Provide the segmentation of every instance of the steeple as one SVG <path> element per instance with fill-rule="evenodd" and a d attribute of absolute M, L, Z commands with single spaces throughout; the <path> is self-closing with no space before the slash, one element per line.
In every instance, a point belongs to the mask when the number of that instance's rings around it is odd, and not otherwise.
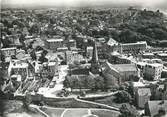
<path fill-rule="evenodd" d="M 92 62 L 97 63 L 98 63 L 98 55 L 97 50 L 96 41 L 94 41 L 93 50 L 92 58 Z"/>
<path fill-rule="evenodd" d="M 99 67 L 98 54 L 96 43 L 96 41 L 94 41 L 93 50 L 92 58 L 91 65 L 91 72 L 95 74 L 98 74 L 99 72 Z"/>

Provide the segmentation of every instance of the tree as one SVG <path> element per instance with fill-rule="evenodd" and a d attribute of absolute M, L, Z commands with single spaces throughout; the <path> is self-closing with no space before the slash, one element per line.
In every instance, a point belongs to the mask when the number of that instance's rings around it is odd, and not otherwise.
<path fill-rule="evenodd" d="M 36 34 L 39 33 L 40 30 L 38 25 L 36 24 L 35 24 L 30 28 L 29 32 L 32 34 Z"/>
<path fill-rule="evenodd" d="M 140 116 L 135 107 L 131 105 L 127 104 L 123 104 L 121 108 L 120 109 L 121 115 L 118 117 L 140 117 Z"/>
<path fill-rule="evenodd" d="M 105 85 L 104 78 L 100 76 L 98 76 L 93 80 L 95 80 L 94 84 L 95 83 L 94 87 L 95 85 L 94 89 L 96 90 L 100 89 L 104 89 Z"/>
<path fill-rule="evenodd" d="M 23 100 L 23 109 L 27 110 L 28 112 L 30 110 L 29 106 L 32 101 L 31 94 L 30 93 L 26 93 L 26 94 Z"/>
<path fill-rule="evenodd" d="M 115 102 L 120 103 L 126 103 L 131 101 L 131 99 L 132 99 L 130 94 L 126 91 L 119 91 L 116 95 L 115 93 L 116 98 L 115 99 L 114 98 Z"/>

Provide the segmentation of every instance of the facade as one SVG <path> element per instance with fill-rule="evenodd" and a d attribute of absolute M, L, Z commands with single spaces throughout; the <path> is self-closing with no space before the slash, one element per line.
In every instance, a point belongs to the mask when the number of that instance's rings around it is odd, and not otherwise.
<path fill-rule="evenodd" d="M 136 98 L 137 106 L 140 108 L 144 108 L 145 104 L 150 100 L 151 93 L 150 88 L 138 88 L 136 94 Z"/>
<path fill-rule="evenodd" d="M 120 53 L 122 53 L 132 51 L 145 51 L 147 48 L 147 42 L 146 41 L 142 41 L 134 43 L 127 43 L 123 44 L 117 43 L 113 41 L 112 40 L 112 45 L 110 41 L 109 40 L 108 45 L 108 49 L 110 52 L 117 51 Z"/>
<path fill-rule="evenodd" d="M 107 62 L 103 64 L 102 69 L 102 73 L 105 79 L 106 79 L 107 87 L 111 88 L 110 87 L 112 88 L 113 86 L 113 88 L 118 86 L 121 82 L 121 77 L 119 73 L 115 68 L 111 67 L 111 64 Z"/>
<path fill-rule="evenodd" d="M 45 62 L 47 63 L 43 63 L 42 67 L 39 73 L 42 78 L 46 78 L 53 77 L 55 74 L 56 73 L 58 72 L 58 64 L 55 62 L 47 62 L 49 63 Z"/>
<path fill-rule="evenodd" d="M 49 62 L 48 64 L 48 68 L 49 74 L 53 76 L 55 73 L 58 73 L 58 61 L 54 62 Z"/>
<path fill-rule="evenodd" d="M 133 63 L 134 59 L 132 56 L 127 57 L 127 56 L 122 55 L 115 51 L 111 53 L 108 58 L 108 61 L 113 64 L 129 64 Z"/>
<path fill-rule="evenodd" d="M 11 72 L 9 72 L 12 76 L 14 74 L 18 75 L 22 75 L 21 76 L 22 79 L 20 80 L 24 81 L 28 76 L 29 74 L 28 65 L 29 67 L 28 63 L 15 62 L 11 62 L 8 70 Z"/>
<path fill-rule="evenodd" d="M 146 64 L 144 70 L 144 78 L 148 80 L 157 80 L 161 78 L 161 74 L 163 67 L 163 65 L 162 64 L 154 63 L 152 64 Z"/>
<path fill-rule="evenodd" d="M 1 53 L 4 55 L 6 63 L 7 61 L 8 63 L 10 59 L 8 59 L 12 56 L 15 56 L 16 54 L 16 48 L 12 47 L 14 48 L 3 48 L 1 49 Z"/>
<path fill-rule="evenodd" d="M 72 39 L 71 38 L 68 42 L 67 46 L 70 47 L 76 47 L 76 40 Z"/>
<path fill-rule="evenodd" d="M 142 42 L 130 43 L 121 44 L 120 48 L 121 47 L 120 51 L 121 50 L 123 51 L 121 52 L 132 51 L 136 51 L 140 50 L 141 51 L 145 51 L 147 48 L 147 42 L 145 41 L 140 41 Z"/>
<path fill-rule="evenodd" d="M 104 76 L 108 81 L 107 80 L 108 85 L 118 85 L 122 83 L 123 82 L 133 80 L 137 77 L 139 77 L 139 73 L 137 68 L 136 65 L 132 64 L 117 64 L 113 65 L 107 62 L 103 64 L 102 68 L 102 72 Z"/>
<path fill-rule="evenodd" d="M 74 61 L 79 61 L 83 60 L 83 56 L 79 54 L 77 53 L 79 52 L 73 51 L 66 51 L 65 54 L 66 63 L 69 64 L 73 64 Z"/>
<path fill-rule="evenodd" d="M 140 76 L 139 73 L 137 66 L 134 64 L 114 64 L 116 65 L 111 65 L 111 67 L 112 67 L 118 71 L 121 77 L 121 82 L 130 81 L 134 81 L 134 79 L 139 77 Z"/>
<path fill-rule="evenodd" d="M 45 44 L 46 48 L 54 51 L 57 51 L 57 48 L 63 47 L 63 39 L 49 39 L 45 41 Z"/>
<path fill-rule="evenodd" d="M 89 46 L 88 48 L 87 46 L 87 56 L 88 58 L 92 57 L 93 51 L 93 47 Z"/>

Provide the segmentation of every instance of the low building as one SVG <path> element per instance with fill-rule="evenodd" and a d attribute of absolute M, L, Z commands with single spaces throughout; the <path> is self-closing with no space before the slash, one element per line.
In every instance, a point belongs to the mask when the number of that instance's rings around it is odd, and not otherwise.
<path fill-rule="evenodd" d="M 145 106 L 145 115 L 150 116 L 148 117 L 153 117 L 157 116 L 158 117 L 162 116 L 166 117 L 167 115 L 167 100 L 156 100 L 154 101 L 148 101 Z"/>
<path fill-rule="evenodd" d="M 146 64 L 144 70 L 144 78 L 147 80 L 157 80 L 161 78 L 161 74 L 163 67 L 163 65 L 162 64 L 154 63 L 152 64 Z"/>
<path fill-rule="evenodd" d="M 144 108 L 145 104 L 150 100 L 151 94 L 150 88 L 138 88 L 136 94 L 136 98 L 137 106 L 140 108 Z"/>

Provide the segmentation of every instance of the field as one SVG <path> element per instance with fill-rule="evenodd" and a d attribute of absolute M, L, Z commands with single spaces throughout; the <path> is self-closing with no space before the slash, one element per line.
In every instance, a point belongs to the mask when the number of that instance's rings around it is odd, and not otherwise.
<path fill-rule="evenodd" d="M 51 117 L 88 117 L 88 115 L 94 115 L 96 117 L 117 117 L 119 116 L 119 112 L 109 110 L 105 109 L 97 109 L 89 108 L 91 109 L 85 108 L 64 108 L 66 109 L 58 108 L 52 108 L 48 107 L 50 108 L 48 108 L 44 107 L 40 109 Z"/>
<path fill-rule="evenodd" d="M 41 110 L 51 117 L 60 117 L 63 112 L 65 109 L 60 109 L 62 108 L 58 109 L 50 109 L 42 108 Z"/>

